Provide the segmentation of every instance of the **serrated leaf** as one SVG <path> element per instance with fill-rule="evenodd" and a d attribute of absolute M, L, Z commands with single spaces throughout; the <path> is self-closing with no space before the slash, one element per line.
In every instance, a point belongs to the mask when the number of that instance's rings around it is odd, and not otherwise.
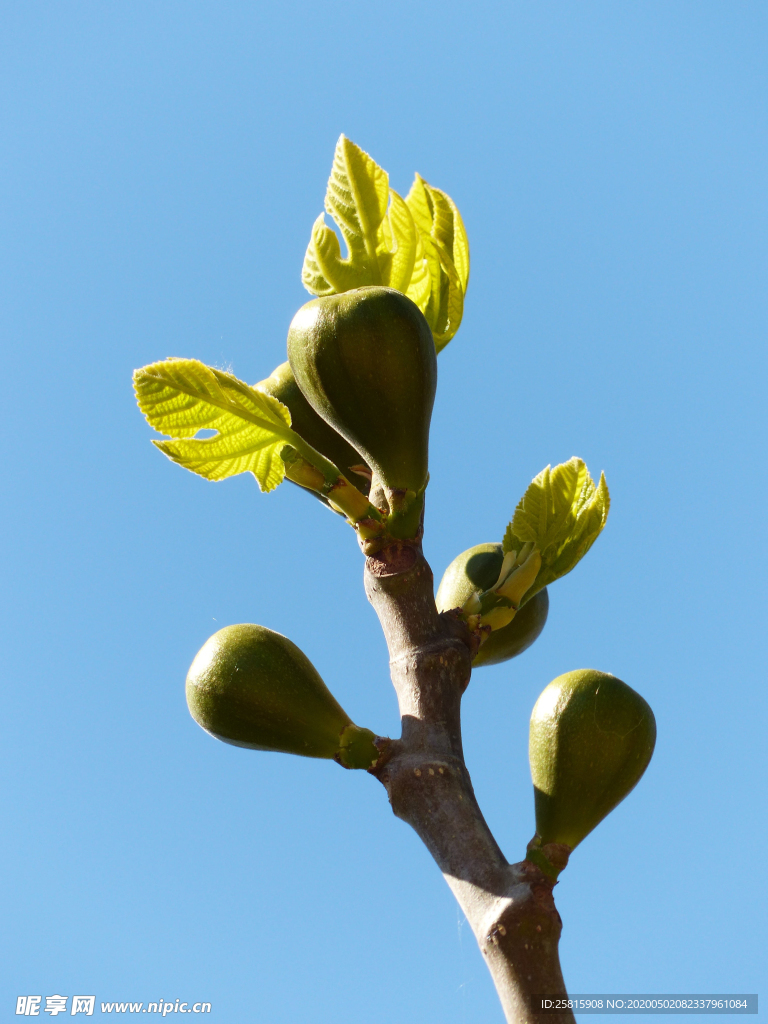
<path fill-rule="evenodd" d="M 337 144 L 325 202 L 326 212 L 334 219 L 349 252 L 343 257 L 339 238 L 321 215 L 314 223 L 302 270 L 302 282 L 309 292 L 321 297 L 369 285 L 384 285 L 405 292 L 423 312 L 432 330 L 438 353 L 455 334 L 462 320 L 464 298 L 469 276 L 469 247 L 460 213 L 449 196 L 417 176 L 406 200 L 389 187 L 387 174 L 371 157 L 342 134 Z"/>
<path fill-rule="evenodd" d="M 609 511 L 610 498 L 604 473 L 596 486 L 582 460 L 575 457 L 553 469 L 549 465 L 534 478 L 517 507 L 513 519 L 507 528 L 502 544 L 504 552 L 519 550 L 526 541 L 534 544 L 541 554 L 542 564 L 534 584 L 525 596 L 525 602 L 551 582 L 571 571 L 589 549 L 603 528 Z"/>
<path fill-rule="evenodd" d="M 407 295 L 423 312 L 429 302 L 432 280 L 430 267 L 421 235 L 417 232 L 417 242 L 414 257 L 414 265 L 411 280 L 405 291 Z"/>
<path fill-rule="evenodd" d="M 431 186 L 417 173 L 406 200 L 420 234 L 430 278 L 430 291 L 426 301 L 418 301 L 414 293 L 407 292 L 422 310 L 432 330 L 438 353 L 451 340 L 460 325 L 463 314 L 464 296 L 469 276 L 469 252 L 465 229 L 455 204 L 444 192 Z"/>
<path fill-rule="evenodd" d="M 324 215 L 320 214 L 314 224 L 302 271 L 302 281 L 306 289 L 316 296 L 328 295 L 353 289 L 367 283 L 365 269 L 355 265 L 352 259 L 342 259 L 339 241 L 334 231 L 325 224 Z"/>
<path fill-rule="evenodd" d="M 451 198 L 443 191 L 424 182 L 430 196 L 433 210 L 433 234 L 437 242 L 442 246 L 456 271 L 462 293 L 466 291 L 469 278 L 469 248 L 464 226 L 458 210 Z"/>
<path fill-rule="evenodd" d="M 365 252 L 373 259 L 377 247 L 379 227 L 386 214 L 389 197 L 388 175 L 369 155 L 342 134 L 338 141 L 334 156 L 333 166 L 326 193 L 325 208 L 339 226 L 351 252 Z"/>
<path fill-rule="evenodd" d="M 405 293 L 412 280 L 419 236 L 410 211 L 405 201 L 394 189 L 390 189 L 390 207 L 381 225 L 380 238 L 377 255 L 382 281 L 390 287 Z"/>
<path fill-rule="evenodd" d="M 385 284 L 379 265 L 379 254 L 383 241 L 382 223 L 386 216 L 389 203 L 388 175 L 370 156 L 341 134 L 336 147 L 331 175 L 326 190 L 325 209 L 337 224 L 348 249 L 348 257 L 342 257 L 338 238 L 331 228 L 325 225 L 322 213 L 314 225 L 302 272 L 303 285 L 313 294 L 326 295 L 364 286 Z"/>
<path fill-rule="evenodd" d="M 284 445 L 292 440 L 290 411 L 275 398 L 251 387 L 230 374 L 207 366 L 197 360 L 168 359 L 147 366 L 134 372 L 134 385 L 138 404 L 150 425 L 159 432 L 169 435 L 173 440 L 152 442 L 171 459 L 186 468 L 210 480 L 219 480 L 245 472 L 253 473 L 262 491 L 271 491 L 282 482 L 285 467 L 279 453 Z M 214 429 L 218 434 L 209 438 L 195 438 L 202 429 Z"/>
<path fill-rule="evenodd" d="M 457 207 L 451 198 L 445 192 L 439 192 L 449 206 L 452 213 L 453 224 L 452 243 L 453 262 L 457 272 L 463 293 L 466 294 L 469 280 L 470 268 L 470 260 L 468 239 L 462 218 Z"/>

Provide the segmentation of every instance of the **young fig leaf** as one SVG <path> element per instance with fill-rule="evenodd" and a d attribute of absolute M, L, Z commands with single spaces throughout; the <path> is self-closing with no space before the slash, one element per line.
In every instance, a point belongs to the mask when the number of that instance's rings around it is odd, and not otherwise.
<path fill-rule="evenodd" d="M 212 636 L 196 655 L 188 674 L 186 684 L 187 703 L 193 718 L 205 731 L 227 743 L 253 749 L 278 751 L 311 757 L 335 759 L 349 768 L 368 768 L 379 758 L 372 732 L 355 726 L 330 692 L 306 655 L 286 637 L 259 625 L 242 624 L 226 627 Z"/>
<path fill-rule="evenodd" d="M 314 223 L 302 270 L 302 282 L 310 293 L 323 297 L 367 286 L 385 285 L 408 295 L 425 315 L 433 333 L 435 348 L 439 352 L 455 334 L 461 322 L 469 272 L 469 251 L 466 233 L 457 207 L 447 194 L 429 185 L 418 174 L 406 200 L 390 187 L 387 173 L 367 154 L 342 134 L 338 141 L 326 193 L 325 210 L 337 226 L 347 248 L 347 256 L 342 255 L 339 238 L 321 214 Z"/>
<path fill-rule="evenodd" d="M 636 785 L 649 764 L 655 746 L 656 728 L 653 711 L 641 696 L 617 677 L 594 670 L 577 670 L 558 677 L 546 687 L 536 702 L 531 718 L 529 752 L 535 799 L 537 835 L 532 846 L 545 849 L 548 844 L 563 845 L 573 850 Z"/>
<path fill-rule="evenodd" d="M 376 250 L 383 284 L 406 293 L 413 278 L 419 238 L 418 232 L 411 213 L 405 201 L 394 189 L 390 189 L 390 205 L 389 210 L 381 225 L 380 240 Z"/>
<path fill-rule="evenodd" d="M 429 270 L 430 290 L 426 299 L 421 298 L 421 281 L 417 278 L 407 294 L 419 304 L 432 330 L 438 353 L 453 338 L 462 320 L 464 299 L 469 277 L 469 250 L 467 237 L 459 211 L 447 194 L 431 186 L 418 173 L 406 199 L 419 232 L 424 252 L 424 261 Z"/>
<path fill-rule="evenodd" d="M 416 235 L 409 212 L 401 200 L 409 224 L 404 224 L 403 210 L 398 206 L 394 217 L 387 217 L 390 191 L 387 173 L 366 153 L 342 134 L 336 146 L 332 170 L 326 191 L 325 209 L 338 226 L 348 250 L 348 257 L 342 257 L 338 237 L 324 222 L 322 213 L 314 224 L 301 278 L 307 290 L 316 295 L 329 295 L 368 285 L 389 284 L 387 279 L 392 269 L 393 251 L 386 244 L 390 242 L 396 254 L 401 249 L 411 249 L 410 261 L 412 266 Z M 402 276 L 403 267 L 399 265 L 395 273 Z M 406 269 L 410 257 L 405 254 Z"/>
<path fill-rule="evenodd" d="M 596 486 L 581 458 L 572 457 L 569 461 L 554 468 L 548 466 L 535 477 L 517 506 L 514 516 L 505 533 L 502 546 L 505 553 L 521 551 L 526 544 L 540 555 L 541 564 L 534 582 L 526 591 L 522 601 L 527 602 L 541 589 L 572 570 L 590 548 L 605 525 L 610 505 L 610 497 L 604 473 Z"/>
<path fill-rule="evenodd" d="M 149 424 L 159 432 L 170 435 L 173 440 L 152 442 L 169 458 L 186 468 L 210 480 L 219 480 L 245 472 L 253 473 L 262 491 L 271 491 L 282 482 L 285 469 L 279 452 L 286 443 L 293 443 L 290 412 L 282 403 L 268 394 L 250 387 L 232 375 L 191 359 L 168 359 L 134 371 L 134 387 L 138 403 Z M 201 429 L 214 429 L 218 434 L 209 438 L 195 438 Z"/>

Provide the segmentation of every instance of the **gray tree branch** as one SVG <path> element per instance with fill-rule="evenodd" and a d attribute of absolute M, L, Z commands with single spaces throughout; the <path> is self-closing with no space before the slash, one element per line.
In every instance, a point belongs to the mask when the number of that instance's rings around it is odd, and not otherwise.
<path fill-rule="evenodd" d="M 387 760 L 373 771 L 387 790 L 394 814 L 414 827 L 436 861 L 471 926 L 495 983 L 507 1021 L 518 1024 L 536 1019 L 531 1004 L 532 994 L 566 995 L 557 951 L 562 924 L 554 903 L 551 880 L 529 861 L 509 865 L 480 812 L 463 756 L 460 717 L 461 697 L 470 679 L 473 639 L 462 621 L 448 614 L 438 614 L 434 599 L 433 576 L 418 544 L 403 543 L 392 546 L 366 559 L 365 591 L 378 615 L 388 646 L 392 679 L 398 698 L 402 723 L 402 738 L 391 743 Z M 572 1013 L 546 1015 L 551 1024 L 574 1024 Z"/>

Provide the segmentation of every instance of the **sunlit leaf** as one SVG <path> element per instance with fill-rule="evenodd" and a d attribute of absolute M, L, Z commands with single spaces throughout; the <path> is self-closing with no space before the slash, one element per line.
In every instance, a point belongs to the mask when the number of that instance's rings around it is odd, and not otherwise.
<path fill-rule="evenodd" d="M 466 231 L 459 211 L 452 199 L 446 193 L 433 188 L 433 192 L 439 193 L 451 211 L 452 226 L 451 243 L 446 246 L 453 256 L 453 262 L 457 272 L 463 293 L 466 294 L 469 280 L 470 266 L 469 246 Z"/>
<path fill-rule="evenodd" d="M 381 225 L 381 240 L 377 249 L 378 261 L 383 283 L 402 292 L 406 292 L 413 277 L 414 266 L 419 238 L 411 213 L 405 201 L 395 190 L 391 189 L 389 210 Z"/>
<path fill-rule="evenodd" d="M 462 321 L 464 296 L 469 278 L 469 248 L 462 219 L 452 199 L 417 175 L 406 200 L 389 187 L 387 174 L 371 157 L 343 135 L 338 140 L 324 206 L 338 228 L 347 250 L 344 255 L 339 237 L 321 214 L 314 224 L 302 271 L 302 283 L 313 295 L 330 295 L 369 285 L 386 285 L 406 293 L 422 310 L 432 330 L 438 353 L 454 335 Z"/>
<path fill-rule="evenodd" d="M 389 197 L 388 175 L 370 156 L 342 134 L 335 150 L 333 166 L 326 193 L 325 208 L 339 226 L 351 253 L 365 252 L 372 257 L 377 247 L 379 227 L 386 214 Z"/>
<path fill-rule="evenodd" d="M 438 352 L 455 336 L 462 319 L 464 298 L 469 276 L 469 252 L 465 229 L 455 204 L 444 192 L 431 186 L 417 173 L 406 200 L 420 234 L 430 278 L 430 293 L 423 306 L 411 292 L 407 293 L 419 304 L 432 330 Z"/>
<path fill-rule="evenodd" d="M 542 563 L 534 584 L 525 594 L 525 601 L 553 581 L 569 572 L 587 552 L 603 528 L 609 511 L 610 498 L 604 473 L 596 486 L 582 460 L 575 457 L 553 469 L 549 465 L 534 478 L 517 507 L 513 519 L 507 528 L 503 542 L 504 553 L 519 549 L 529 541 L 541 554 Z"/>
<path fill-rule="evenodd" d="M 302 281 L 307 290 L 316 295 L 330 295 L 360 287 L 370 282 L 366 266 L 357 265 L 353 259 L 344 259 L 341 255 L 339 240 L 336 234 L 324 221 L 322 213 L 314 223 L 310 242 L 305 257 L 302 273 Z"/>
<path fill-rule="evenodd" d="M 279 452 L 293 436 L 290 430 L 291 417 L 287 408 L 275 398 L 251 387 L 230 374 L 189 359 L 168 359 L 134 371 L 134 386 L 139 406 L 151 427 L 173 439 L 152 442 L 171 459 L 186 468 L 210 480 L 219 480 L 245 472 L 253 473 L 262 491 L 271 491 L 282 482 L 285 467 Z M 196 434 L 205 428 L 217 431 L 214 437 L 197 439 Z"/>
<path fill-rule="evenodd" d="M 424 312 L 429 302 L 432 285 L 432 276 L 429 261 L 426 254 L 424 243 L 419 232 L 414 257 L 414 265 L 411 280 L 405 291 L 409 298 Z"/>
<path fill-rule="evenodd" d="M 367 154 L 343 135 L 338 140 L 326 193 L 325 208 L 337 225 L 348 249 L 348 257 L 342 256 L 338 238 L 331 228 L 324 223 L 323 214 L 315 222 L 302 273 L 302 282 L 311 293 L 320 295 L 331 294 L 366 285 L 386 284 L 379 263 L 379 254 L 384 245 L 384 223 L 389 203 L 388 174 Z"/>

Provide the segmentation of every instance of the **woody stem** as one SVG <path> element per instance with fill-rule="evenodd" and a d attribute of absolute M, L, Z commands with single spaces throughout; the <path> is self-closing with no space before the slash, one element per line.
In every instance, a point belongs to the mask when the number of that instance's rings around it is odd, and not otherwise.
<path fill-rule="evenodd" d="M 372 770 L 386 788 L 394 813 L 413 827 L 432 854 L 472 928 L 488 966 L 509 1024 L 535 1020 L 531 997 L 535 995 L 566 996 L 558 955 L 561 921 L 552 897 L 552 883 L 538 867 L 526 861 L 509 865 L 488 828 L 476 800 L 461 748 L 460 700 L 469 681 L 474 640 L 462 620 L 437 611 L 433 595 L 433 576 L 417 541 L 392 544 L 366 560 L 365 590 L 377 613 L 388 644 L 391 674 L 401 710 L 402 736 L 392 743 L 391 754 L 382 766 Z M 574 1024 L 571 1012 L 546 1015 L 551 1024 Z"/>

